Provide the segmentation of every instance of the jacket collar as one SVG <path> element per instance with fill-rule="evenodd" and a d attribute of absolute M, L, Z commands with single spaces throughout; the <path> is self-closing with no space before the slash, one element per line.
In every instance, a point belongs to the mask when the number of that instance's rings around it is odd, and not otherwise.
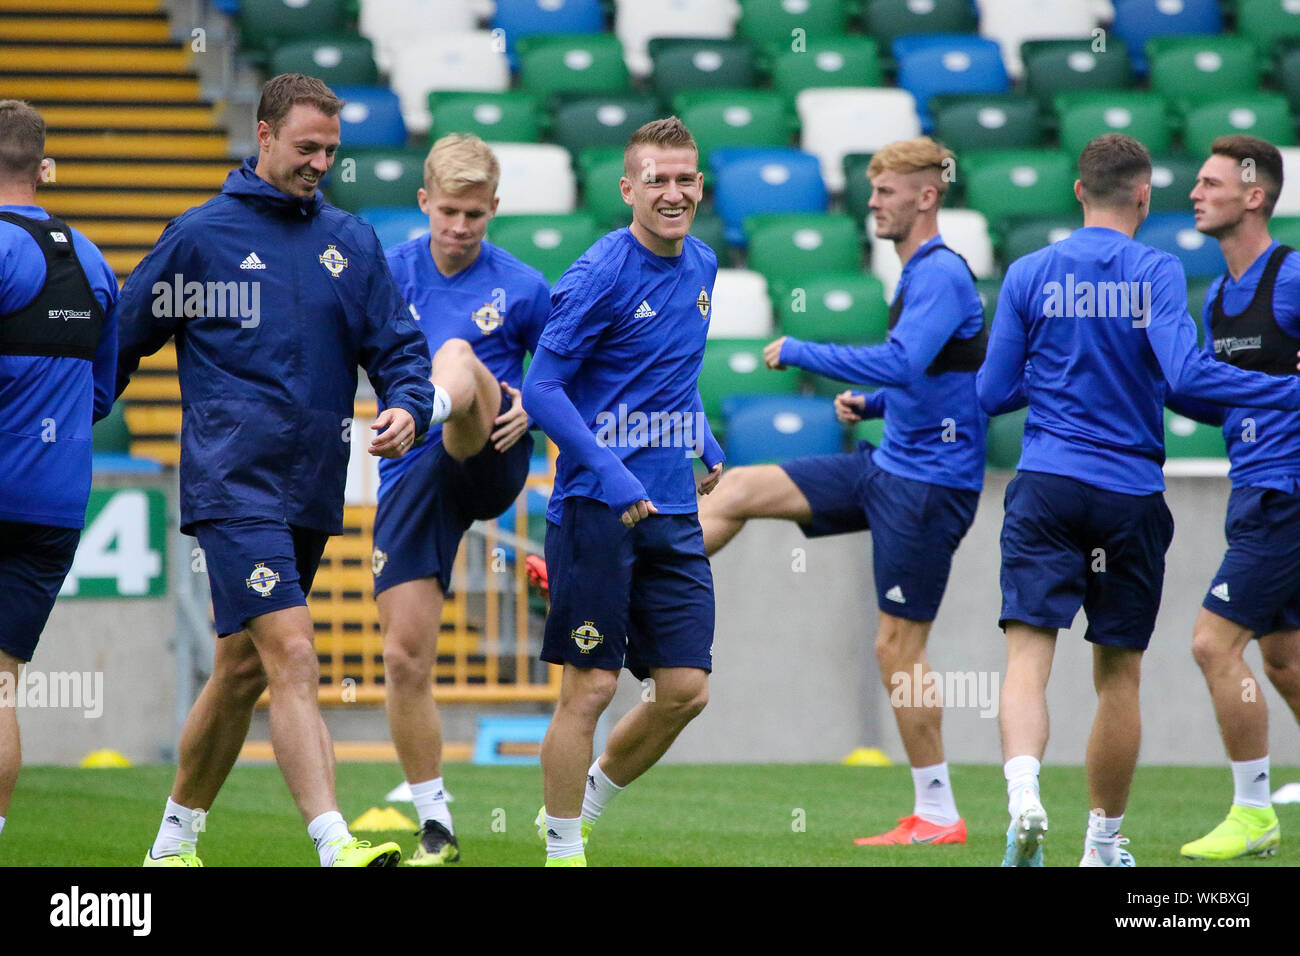
<path fill-rule="evenodd" d="M 319 189 L 310 198 L 299 198 L 282 192 L 256 174 L 257 156 L 245 159 L 240 167 L 229 172 L 221 192 L 237 197 L 251 199 L 265 204 L 285 215 L 296 213 L 301 216 L 316 216 L 325 203 Z"/>

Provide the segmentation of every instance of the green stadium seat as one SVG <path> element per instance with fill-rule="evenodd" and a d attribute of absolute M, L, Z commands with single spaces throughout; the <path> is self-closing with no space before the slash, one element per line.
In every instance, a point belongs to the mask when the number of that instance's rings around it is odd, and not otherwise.
<path fill-rule="evenodd" d="M 872 191 L 870 180 L 867 174 L 872 154 L 860 153 L 851 153 L 844 156 L 843 165 L 845 177 L 845 188 L 843 194 L 844 209 L 852 218 L 859 231 L 865 233 L 866 229 L 866 218 L 869 214 L 869 203 Z"/>
<path fill-rule="evenodd" d="M 653 65 L 652 84 L 657 95 L 666 102 L 681 92 L 695 89 L 748 88 L 756 85 L 756 55 L 749 43 L 742 39 L 725 39 L 658 37 L 649 40 L 648 49 Z"/>
<path fill-rule="evenodd" d="M 697 208 L 689 233 L 709 245 L 718 258 L 719 268 L 730 268 L 733 256 L 731 248 L 725 239 L 725 221 L 715 212 L 702 206 Z"/>
<path fill-rule="evenodd" d="M 812 42 L 806 50 L 784 50 L 775 56 L 771 68 L 773 88 L 792 100 L 800 90 L 818 87 L 878 87 L 884 84 L 879 52 L 876 43 L 867 37 L 854 36 L 820 38 Z"/>
<path fill-rule="evenodd" d="M 716 433 L 722 422 L 722 404 L 724 399 L 733 395 L 780 395 L 795 394 L 798 388 L 798 376 L 790 373 L 779 373 L 766 369 L 763 358 L 763 348 L 767 343 L 767 338 L 749 339 L 711 339 L 707 341 L 699 382 L 699 389 L 705 411 Z"/>
<path fill-rule="evenodd" d="M 860 421 L 853 427 L 852 436 L 854 441 L 869 441 L 874 446 L 878 447 L 883 440 L 884 424 L 884 418 L 876 418 Z"/>
<path fill-rule="evenodd" d="M 583 209 L 594 217 L 600 227 L 610 229 L 629 225 L 632 217 L 631 207 L 622 201 L 619 185 L 623 172 L 623 148 L 598 148 L 583 151 L 578 158 L 578 171 L 582 183 Z"/>
<path fill-rule="evenodd" d="M 489 142 L 540 142 L 543 119 L 536 100 L 530 93 L 520 91 L 502 92 L 433 92 L 428 97 L 429 109 L 433 119 L 428 136 L 429 144 L 450 133 L 474 134 Z"/>
<path fill-rule="evenodd" d="M 540 271 L 546 276 L 548 282 L 553 283 L 593 244 L 605 233 L 590 213 L 574 213 L 565 215 L 506 216 L 496 218 L 489 224 L 488 233 L 489 240 Z"/>
<path fill-rule="evenodd" d="M 806 47 L 823 39 L 846 35 L 850 7 L 848 0 L 803 0 L 799 4 L 781 0 L 740 0 L 741 16 L 737 24 L 737 35 L 746 38 L 767 55 L 773 56 L 782 51 L 799 48 L 796 44 Z"/>
<path fill-rule="evenodd" d="M 1238 93 L 1251 94 L 1259 88 L 1261 71 L 1254 43 L 1246 37 L 1225 35 L 1221 36 L 1177 36 L 1159 37 L 1148 41 L 1146 47 L 1150 68 L 1151 90 L 1166 98 L 1179 112 L 1210 99 Z"/>
<path fill-rule="evenodd" d="M 961 155 L 965 150 L 1019 148 L 1032 148 L 1044 145 L 1045 133 L 1039 115 L 1039 106 L 1035 100 L 1020 95 L 963 95 L 932 98 L 929 107 L 934 118 L 934 137 Z"/>
<path fill-rule="evenodd" d="M 958 165 L 958 176 L 966 181 L 966 205 L 981 212 L 995 225 L 1004 220 L 1027 216 L 1070 215 L 1079 208 L 1073 193 L 1076 161 L 1062 150 L 999 150 L 969 153 Z"/>
<path fill-rule="evenodd" d="M 1293 110 L 1300 109 L 1300 42 L 1293 42 L 1284 46 L 1278 53 L 1275 72 L 1275 77 L 1278 87 L 1287 98 Z"/>
<path fill-rule="evenodd" d="M 629 88 L 629 76 L 623 57 L 622 45 L 614 34 L 592 34 L 588 35 L 537 35 L 520 39 L 518 46 L 520 57 L 519 88 L 544 98 L 557 94 L 573 93 L 596 94 L 626 92 Z"/>
<path fill-rule="evenodd" d="M 763 214 L 746 217 L 744 227 L 748 242 L 748 267 L 763 274 L 769 281 L 787 289 L 805 284 L 814 274 L 861 271 L 862 265 L 862 244 L 855 226 L 847 215 L 835 213 L 817 214 Z"/>
<path fill-rule="evenodd" d="M 876 39 L 883 54 L 890 57 L 893 41 L 897 36 L 927 33 L 967 33 L 976 31 L 977 21 L 969 0 L 934 0 L 928 3 L 918 3 L 914 0 L 866 0 L 862 14 L 867 33 Z"/>
<path fill-rule="evenodd" d="M 1194 187 L 1203 158 L 1185 154 L 1165 154 L 1152 157 L 1152 170 L 1150 211 L 1154 213 L 1163 212 L 1187 212 L 1190 208 L 1189 194 Z"/>
<path fill-rule="evenodd" d="M 1008 225 L 1000 250 L 1001 259 L 1006 264 L 1066 237 L 1083 224 L 1081 211 L 1072 215 L 1041 217 L 1035 217 L 1017 221 Z"/>
<path fill-rule="evenodd" d="M 118 400 L 114 404 L 106 417 L 95 423 L 92 428 L 92 452 L 100 454 L 130 454 L 131 434 L 125 416 L 126 402 Z"/>
<path fill-rule="evenodd" d="M 330 175 L 329 194 L 332 203 L 351 213 L 367 207 L 414 207 L 417 201 L 417 192 L 423 185 L 423 164 L 427 154 L 425 150 L 347 149 L 343 147 L 339 152 Z"/>
<path fill-rule="evenodd" d="M 1049 40 L 1027 41 L 1021 47 L 1027 89 L 1046 109 L 1050 107 L 1056 95 L 1068 91 L 1084 91 L 1119 90 L 1131 87 L 1133 80 L 1132 65 L 1126 48 L 1122 42 L 1112 42 L 1102 51 L 1094 51 L 1091 39 L 1074 40 Z"/>
<path fill-rule="evenodd" d="M 1274 239 L 1293 248 L 1300 249 L 1300 217 L 1274 217 L 1269 222 L 1270 233 Z"/>
<path fill-rule="evenodd" d="M 1203 424 L 1176 414 L 1166 408 L 1164 430 L 1166 459 L 1204 458 L 1215 459 L 1226 459 L 1226 450 L 1221 427 Z"/>
<path fill-rule="evenodd" d="M 331 87 L 351 85 L 369 86 L 377 83 L 379 75 L 373 57 L 373 48 L 370 40 L 355 35 L 341 34 L 336 36 L 316 37 L 277 45 L 271 54 L 270 72 L 275 75 L 283 73 L 302 73 L 317 77 Z"/>
<path fill-rule="evenodd" d="M 1166 104 L 1160 96 L 1144 92 L 1119 90 L 1100 93 L 1075 91 L 1059 94 L 1054 101 L 1057 116 L 1061 148 L 1072 156 L 1078 156 L 1090 140 L 1105 133 L 1118 132 L 1131 136 L 1141 142 L 1153 153 L 1168 152 L 1171 135 L 1166 115 Z"/>
<path fill-rule="evenodd" d="M 713 148 L 728 146 L 789 146 L 795 122 L 785 99 L 777 92 L 739 89 L 735 90 L 694 90 L 681 93 L 673 101 L 675 112 L 692 132 L 700 150 L 701 168 L 708 168 Z"/>
<path fill-rule="evenodd" d="M 889 305 L 885 300 L 883 286 L 875 276 L 854 271 L 836 274 L 814 275 L 796 283 L 794 288 L 774 288 L 774 303 L 781 318 L 781 333 L 808 341 L 853 344 L 874 344 L 884 341 L 887 333 Z"/>
<path fill-rule="evenodd" d="M 338 33 L 346 30 L 349 13 L 346 0 L 241 0 L 238 16 L 241 53 L 250 54 L 257 62 L 265 63 L 271 51 L 282 42 L 305 37 Z"/>
<path fill-rule="evenodd" d="M 1275 93 L 1256 93 L 1234 96 L 1194 107 L 1187 113 L 1184 131 L 1185 148 L 1193 155 L 1207 155 L 1214 139 L 1221 135 L 1241 133 L 1258 137 L 1279 146 L 1296 144 L 1295 127 L 1285 96 Z"/>
<path fill-rule="evenodd" d="M 1204 330 L 1201 318 L 1205 297 L 1210 286 L 1215 280 L 1211 278 L 1188 280 L 1188 299 L 1189 311 L 1195 321 L 1198 335 L 1198 345 L 1203 345 L 1204 335 Z"/>
<path fill-rule="evenodd" d="M 996 312 L 998 298 L 1002 282 L 1001 276 L 993 278 L 976 280 L 976 289 L 981 301 L 984 311 L 986 328 L 990 325 Z"/>
<path fill-rule="evenodd" d="M 576 156 L 586 149 L 596 147 L 623 148 L 633 132 L 641 126 L 664 115 L 658 99 L 648 94 L 626 93 L 566 98 L 555 108 L 551 124 L 553 139 Z"/>
<path fill-rule="evenodd" d="M 1027 416 L 1027 409 L 1021 409 L 1004 415 L 990 417 L 986 433 L 986 460 L 989 468 L 1004 470 L 1015 470 L 1021 455 L 1025 420 Z"/>
<path fill-rule="evenodd" d="M 1278 42 L 1300 38 L 1300 7 L 1292 0 L 1237 0 L 1237 34 L 1253 39 L 1261 52 L 1267 54 Z"/>

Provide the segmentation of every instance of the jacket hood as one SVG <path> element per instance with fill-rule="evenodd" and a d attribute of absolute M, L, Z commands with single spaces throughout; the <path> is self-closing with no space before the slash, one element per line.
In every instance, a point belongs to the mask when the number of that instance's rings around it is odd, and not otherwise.
<path fill-rule="evenodd" d="M 299 198 L 282 192 L 258 176 L 256 170 L 257 156 L 252 156 L 244 160 L 241 166 L 228 174 L 222 189 L 222 193 L 243 198 L 254 198 L 269 205 L 285 214 L 296 213 L 307 216 L 316 216 L 325 203 L 319 189 L 310 198 Z"/>

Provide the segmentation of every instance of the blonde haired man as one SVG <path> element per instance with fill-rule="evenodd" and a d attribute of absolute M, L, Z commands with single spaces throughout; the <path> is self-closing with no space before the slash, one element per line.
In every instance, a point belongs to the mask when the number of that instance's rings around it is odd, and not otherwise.
<path fill-rule="evenodd" d="M 986 416 L 978 409 L 974 379 L 984 353 L 983 311 L 966 261 L 942 243 L 937 220 L 954 154 L 927 137 L 888 144 L 874 156 L 868 170 L 874 188 L 870 204 L 878 237 L 892 240 L 904 266 L 890 311 L 890 331 L 886 343 L 865 347 L 813 344 L 782 336 L 764 349 L 769 369 L 796 367 L 838 379 L 878 387 L 872 393 L 845 391 L 834 400 L 843 422 L 884 417 L 884 436 L 879 449 L 862 440 L 853 452 L 734 469 L 716 495 L 701 503 L 700 518 L 709 555 L 724 547 L 752 517 L 794 520 L 808 537 L 872 530 L 873 566 L 880 613 L 876 636 L 877 662 L 887 691 L 897 687 L 897 676 L 929 672 L 925 646 L 947 582 L 953 554 L 974 518 L 983 477 Z M 917 705 L 908 700 L 894 710 L 914 779 L 914 808 L 892 831 L 854 841 L 860 845 L 965 843 L 966 828 L 957 811 L 941 741 L 941 707 Z"/>
<path fill-rule="evenodd" d="M 418 203 L 430 222 L 430 232 L 388 250 L 388 263 L 433 356 L 432 379 L 439 400 L 449 404 L 446 420 L 402 458 L 382 461 L 374 538 L 373 567 L 377 607 L 384 638 L 386 705 L 394 744 L 412 790 L 421 825 L 420 843 L 407 865 L 440 865 L 460 858 L 441 774 L 441 725 L 431 686 L 443 605 L 460 539 L 474 520 L 497 518 L 518 497 L 528 473 L 532 442 L 519 391 L 524 353 L 534 349 L 550 309 L 549 286 L 539 272 L 483 238 L 497 207 L 498 161 L 480 138 L 453 133 L 436 141 L 427 158 Z"/>

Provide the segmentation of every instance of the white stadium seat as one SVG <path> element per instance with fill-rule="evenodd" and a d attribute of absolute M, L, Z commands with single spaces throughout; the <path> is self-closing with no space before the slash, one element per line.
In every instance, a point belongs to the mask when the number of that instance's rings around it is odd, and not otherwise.
<path fill-rule="evenodd" d="M 498 191 L 500 215 L 566 214 L 575 209 L 577 189 L 569 151 L 555 144 L 517 143 L 489 143 L 500 165 L 501 173 Z"/>
<path fill-rule="evenodd" d="M 773 336 L 775 332 L 773 311 L 764 276 L 753 270 L 723 268 L 718 270 L 712 301 L 712 312 L 708 333 L 708 338 L 756 338 Z"/>
<path fill-rule="evenodd" d="M 1019 79 L 1025 73 L 1019 50 L 1021 44 L 1029 40 L 1090 38 L 1092 30 L 1099 25 L 1098 8 L 1081 0 L 979 0 L 980 34 L 998 42 L 1001 48 L 1003 62 L 1012 79 Z"/>
<path fill-rule="evenodd" d="M 442 32 L 462 32 L 476 30 L 478 15 L 469 0 L 362 0 L 358 22 L 359 32 L 372 41 L 376 63 L 381 72 L 387 73 L 391 70 L 394 50 L 401 45 L 404 38 Z"/>
<path fill-rule="evenodd" d="M 503 91 L 509 88 L 510 72 L 503 44 L 497 41 L 490 31 L 479 31 L 425 34 L 407 39 L 394 50 L 393 66 L 390 72 L 391 86 L 401 99 L 403 118 L 410 132 L 419 135 L 427 132 L 432 121 L 427 102 L 428 93 L 435 90 Z"/>
<path fill-rule="evenodd" d="M 741 11 L 735 0 L 658 0 L 652 3 L 645 0 L 617 0 L 616 5 L 614 33 L 623 45 L 625 62 L 632 77 L 643 78 L 652 74 L 652 63 L 648 53 L 648 40 L 659 37 L 731 38 Z"/>
<path fill-rule="evenodd" d="M 995 274 L 993 247 L 985 217 L 975 210 L 959 209 L 940 209 L 938 219 L 940 233 L 947 245 L 965 258 L 977 278 L 987 278 Z M 871 271 L 884 285 L 886 299 L 892 301 L 902 268 L 892 240 L 876 239 L 874 217 L 867 218 L 871 249 Z"/>
<path fill-rule="evenodd" d="M 1282 217 L 1293 217 L 1300 216 L 1300 147 L 1279 147 L 1283 162 L 1283 186 L 1274 210 L 1274 215 Z"/>
<path fill-rule="evenodd" d="M 888 143 L 921 135 L 921 127 L 912 93 L 896 88 L 839 87 L 806 89 L 797 94 L 796 107 L 802 128 L 801 149 L 818 157 L 824 182 L 832 193 L 841 193 L 845 185 L 842 163 L 845 155 L 852 153 L 873 153 Z"/>

